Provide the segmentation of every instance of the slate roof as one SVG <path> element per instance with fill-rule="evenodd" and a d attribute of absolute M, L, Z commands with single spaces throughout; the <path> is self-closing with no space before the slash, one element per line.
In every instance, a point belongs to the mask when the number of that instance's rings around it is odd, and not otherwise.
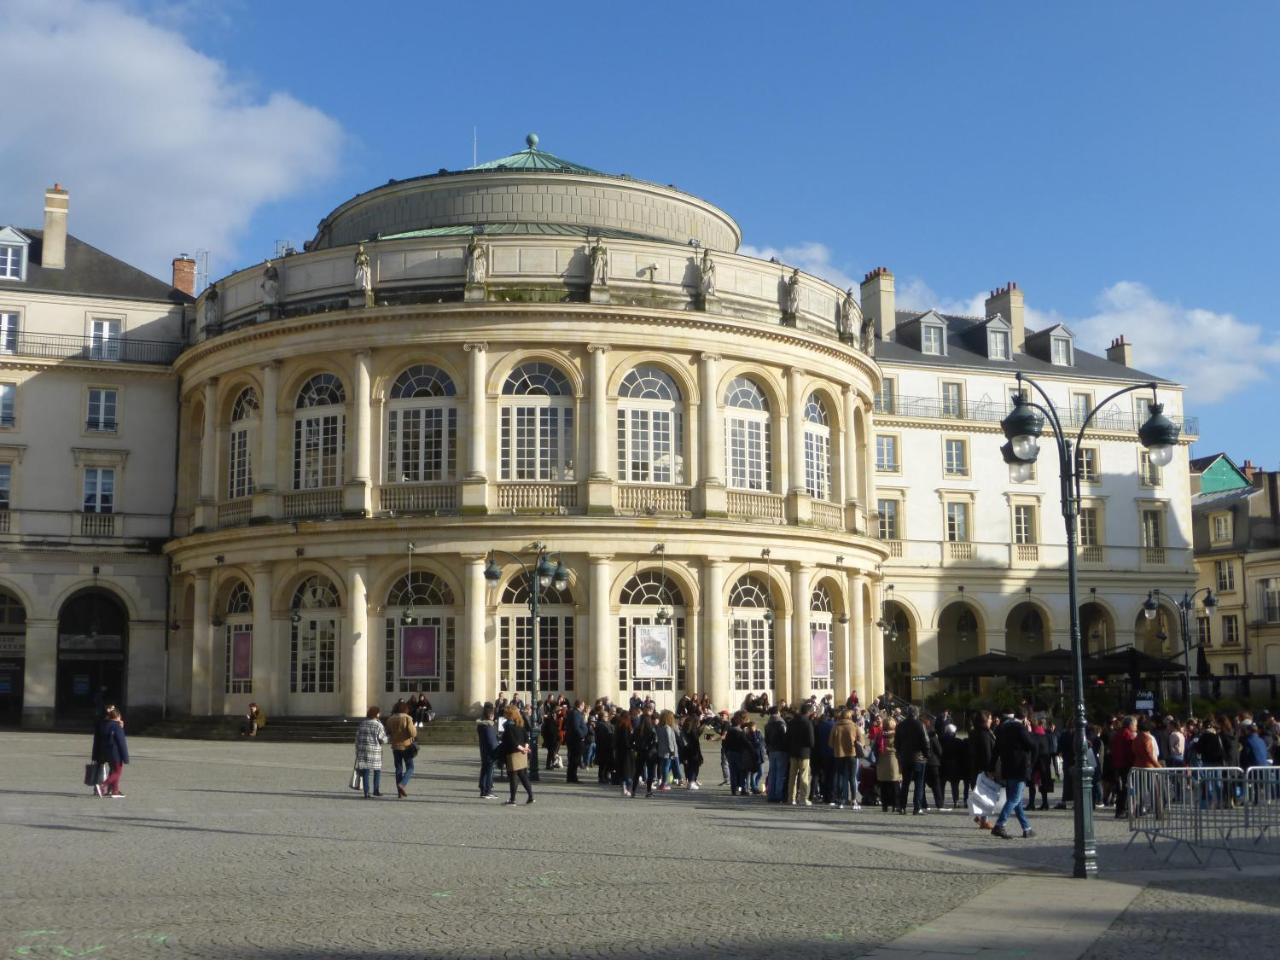
<path fill-rule="evenodd" d="M 43 239 L 43 229 L 16 228 L 32 239 L 29 251 L 26 281 L 0 281 L 0 291 L 16 290 L 184 304 L 194 302 L 192 298 L 163 281 L 116 258 L 68 234 L 64 269 L 48 269 L 41 266 Z"/>
<path fill-rule="evenodd" d="M 479 225 L 468 224 L 434 227 L 391 234 L 380 234 L 379 239 L 392 240 L 431 237 L 480 235 L 485 236 L 518 235 L 583 237 L 599 237 L 607 239 L 647 240 L 662 239 L 632 231 L 590 225 L 528 222 L 524 223 L 486 223 Z"/>
<path fill-rule="evenodd" d="M 876 360 L 897 363 L 1007 371 L 1063 377 L 1074 377 L 1132 382 L 1138 380 L 1172 384 L 1170 380 L 1116 363 L 1076 347 L 1073 351 L 1075 363 L 1071 367 L 1057 365 L 1025 353 L 1015 353 L 1009 361 L 991 360 L 986 355 L 986 318 L 942 314 L 936 311 L 896 311 L 896 326 L 901 327 L 910 325 L 932 312 L 943 318 L 947 328 L 947 356 L 924 354 L 917 348 L 895 341 L 876 341 Z M 1026 331 L 1028 339 L 1036 335 L 1034 331 Z"/>
<path fill-rule="evenodd" d="M 1243 487 L 1207 494 L 1196 494 L 1192 496 L 1191 501 L 1193 512 L 1209 510 L 1209 509 L 1218 510 L 1237 502 L 1246 500 L 1253 496 L 1263 492 L 1259 487 Z"/>
<path fill-rule="evenodd" d="M 1210 455 L 1196 458 L 1192 458 L 1189 462 L 1190 471 L 1193 473 L 1202 473 L 1215 463 L 1219 458 L 1225 458 L 1231 463 L 1230 459 L 1223 451 Z"/>
<path fill-rule="evenodd" d="M 526 137 L 527 149 L 501 158 L 469 167 L 467 171 L 500 170 L 535 170 L 600 175 L 599 171 L 563 159 L 548 152 L 537 150 L 538 139 L 536 134 L 530 134 Z"/>

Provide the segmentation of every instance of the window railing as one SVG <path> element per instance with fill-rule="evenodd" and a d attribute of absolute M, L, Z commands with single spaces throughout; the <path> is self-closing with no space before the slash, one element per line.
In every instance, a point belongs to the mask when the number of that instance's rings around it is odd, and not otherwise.
<path fill-rule="evenodd" d="M 578 487 L 576 483 L 503 483 L 498 486 L 498 508 L 517 511 L 526 510 L 563 510 L 576 509 L 578 505 Z"/>
<path fill-rule="evenodd" d="M 323 489 L 286 492 L 282 498 L 282 511 L 285 519 L 293 519 L 311 517 L 338 516 L 342 509 L 342 488 L 327 488 Z"/>
<path fill-rule="evenodd" d="M 786 523 L 785 498 L 777 494 L 730 490 L 727 494 L 727 512 L 732 517 L 753 521 L 772 523 Z"/>
<path fill-rule="evenodd" d="M 180 342 L 137 339 L 122 337 L 105 341 L 100 337 L 66 334 L 41 333 L 20 331 L 10 349 L 5 349 L 4 354 L 56 360 L 86 360 L 154 364 L 171 364 L 184 348 Z"/>
<path fill-rule="evenodd" d="M 813 523 L 817 526 L 831 530 L 843 530 L 845 526 L 845 512 L 842 506 L 823 501 L 813 500 L 810 505 Z"/>
<path fill-rule="evenodd" d="M 1015 557 L 1017 562 L 1022 563 L 1039 562 L 1039 548 L 1038 544 L 1015 544 Z"/>
<path fill-rule="evenodd" d="M 89 537 L 116 537 L 116 515 L 108 513 L 80 513 L 78 535 Z"/>
<path fill-rule="evenodd" d="M 1102 564 L 1104 561 L 1104 548 L 1100 545 L 1091 544 L 1079 547 L 1079 559 L 1081 563 L 1093 565 L 1094 564 Z"/>
<path fill-rule="evenodd" d="M 653 515 L 690 515 L 692 511 L 690 488 L 678 486 L 622 484 L 619 488 L 619 510 L 630 513 Z"/>
<path fill-rule="evenodd" d="M 7 506 L 0 511 L 0 534 L 7 534 L 11 532 L 11 513 Z"/>
<path fill-rule="evenodd" d="M 400 513 L 427 513 L 456 510 L 458 505 L 457 486 L 452 483 L 403 483 L 383 485 L 380 489 L 380 504 L 382 510 Z"/>
<path fill-rule="evenodd" d="M 974 551 L 973 544 L 966 541 L 950 541 L 946 543 L 947 553 L 947 559 L 954 561 L 968 561 L 973 559 Z"/>
<path fill-rule="evenodd" d="M 250 521 L 252 510 L 252 497 L 246 496 L 221 503 L 218 507 L 218 523 L 219 527 L 243 525 Z"/>
<path fill-rule="evenodd" d="M 879 415 L 938 420 L 962 420 L 986 423 L 998 423 L 1006 416 L 1010 409 L 1007 403 L 988 400 L 980 401 L 959 401 L 934 397 L 904 396 L 877 396 L 873 411 Z M 1135 433 L 1147 418 L 1133 413 L 1100 411 L 1090 422 L 1090 429 Z M 1171 421 L 1182 427 L 1183 434 L 1199 436 L 1198 417 L 1170 416 Z M 1076 412 L 1061 412 L 1065 427 L 1079 428 L 1082 421 Z"/>
<path fill-rule="evenodd" d="M 93 432 L 114 432 L 118 429 L 115 419 L 98 420 L 90 419 L 86 421 L 86 430 Z"/>
<path fill-rule="evenodd" d="M 1156 565 L 1164 565 L 1166 562 L 1166 550 L 1162 547 L 1156 547 L 1148 546 L 1143 548 L 1144 559 L 1147 564 Z"/>

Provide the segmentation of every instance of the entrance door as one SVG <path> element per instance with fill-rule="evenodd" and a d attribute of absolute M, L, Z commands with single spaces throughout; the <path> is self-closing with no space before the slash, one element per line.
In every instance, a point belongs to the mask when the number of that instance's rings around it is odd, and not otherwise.
<path fill-rule="evenodd" d="M 343 712 L 339 700 L 337 619 L 324 616 L 307 616 L 292 628 L 290 663 L 290 714 L 300 716 L 328 716 Z"/>
<path fill-rule="evenodd" d="M 94 719 L 105 705 L 114 704 L 124 712 L 127 705 L 127 613 L 113 594 L 101 589 L 90 589 L 75 595 L 64 604 L 59 614 L 57 675 L 55 708 L 58 722 L 86 723 Z"/>
<path fill-rule="evenodd" d="M 0 591 L 0 726 L 16 726 L 21 724 L 25 667 L 25 610 L 19 599 L 4 591 Z"/>

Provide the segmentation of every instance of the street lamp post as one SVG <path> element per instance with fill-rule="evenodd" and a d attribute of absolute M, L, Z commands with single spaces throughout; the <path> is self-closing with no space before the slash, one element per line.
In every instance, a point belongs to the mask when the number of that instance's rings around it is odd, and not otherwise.
<path fill-rule="evenodd" d="M 1014 408 L 1000 424 L 1008 442 L 1001 448 L 1005 462 L 1011 464 L 1014 482 L 1028 481 L 1039 453 L 1039 440 L 1047 419 L 1055 441 L 1059 458 L 1062 511 L 1065 522 L 1071 641 L 1075 703 L 1073 801 L 1074 829 L 1073 877 L 1088 878 L 1096 875 L 1097 866 L 1092 807 L 1093 780 L 1095 773 L 1088 741 L 1078 594 L 1077 547 L 1078 519 L 1081 497 L 1079 468 L 1075 454 L 1090 422 L 1103 407 L 1119 396 L 1141 389 L 1152 389 L 1153 401 L 1148 419 L 1138 430 L 1140 442 L 1147 448 L 1152 465 L 1163 466 L 1170 463 L 1180 430 L 1163 413 L 1163 406 L 1156 401 L 1155 382 L 1126 387 L 1108 396 L 1086 414 L 1073 441 L 1064 429 L 1056 407 L 1042 387 L 1034 380 L 1019 373 L 1015 377 L 1019 388 L 1013 399 Z M 1044 403 L 1029 400 L 1023 383 L 1035 389 Z"/>
<path fill-rule="evenodd" d="M 1147 620 L 1154 620 L 1158 612 L 1160 596 L 1169 599 L 1179 611 L 1180 625 L 1183 639 L 1185 720 L 1193 718 L 1193 699 L 1191 691 L 1190 666 L 1191 645 L 1190 640 L 1190 615 L 1194 608 L 1196 599 L 1200 593 L 1204 593 L 1203 605 L 1206 611 L 1212 611 L 1218 602 L 1209 586 L 1188 593 L 1184 590 L 1184 596 L 1179 600 L 1169 593 L 1158 588 L 1149 591 L 1147 599 L 1143 605 L 1143 613 Z"/>

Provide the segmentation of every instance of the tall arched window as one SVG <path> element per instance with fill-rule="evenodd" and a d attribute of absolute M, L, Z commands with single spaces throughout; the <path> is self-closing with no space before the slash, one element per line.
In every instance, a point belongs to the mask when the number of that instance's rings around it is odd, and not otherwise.
<path fill-rule="evenodd" d="M 735 377 L 725 392 L 726 420 L 726 470 L 729 488 L 742 490 L 771 491 L 770 413 L 767 397 L 756 383 L 747 377 Z"/>
<path fill-rule="evenodd" d="M 572 387 L 561 370 L 548 363 L 530 362 L 516 367 L 504 382 L 500 421 L 501 476 L 503 480 L 569 481 L 574 479 L 574 400 Z"/>
<path fill-rule="evenodd" d="M 768 692 L 773 696 L 774 656 L 772 601 L 768 585 L 762 578 L 748 573 L 735 582 L 730 593 L 729 603 L 731 620 L 730 633 L 733 655 L 733 678 L 735 691 Z"/>
<path fill-rule="evenodd" d="M 335 693 L 338 689 L 337 633 L 340 603 L 338 593 L 328 578 L 322 575 L 313 575 L 306 578 L 294 593 L 291 606 L 290 693 Z"/>
<path fill-rule="evenodd" d="M 297 397 L 294 430 L 294 488 L 300 490 L 341 486 L 345 415 L 344 411 L 345 393 L 340 380 L 332 374 L 324 373 L 313 377 L 304 384 Z"/>
<path fill-rule="evenodd" d="M 253 599 L 251 591 L 243 581 L 237 581 L 229 593 L 225 608 L 225 671 L 224 692 L 228 694 L 252 694 Z"/>
<path fill-rule="evenodd" d="M 452 692 L 455 688 L 456 611 L 454 595 L 445 582 L 431 572 L 416 571 L 398 579 L 388 592 L 385 607 L 384 692 Z"/>
<path fill-rule="evenodd" d="M 686 691 L 686 653 L 685 634 L 687 613 L 684 595 L 678 585 L 659 571 L 647 570 L 634 575 L 622 589 L 620 596 L 621 611 L 618 621 L 618 677 L 620 691 Z M 670 647 L 666 650 L 656 649 L 649 655 L 643 647 L 647 629 L 655 625 L 669 627 Z M 660 610 L 666 610 L 666 624 L 662 623 L 657 615 Z M 663 702 L 660 707 L 672 707 L 673 703 Z"/>
<path fill-rule="evenodd" d="M 826 404 L 818 394 L 812 393 L 806 402 L 804 412 L 804 446 L 806 491 L 811 498 L 825 501 L 830 500 L 832 492 L 831 473 L 831 440 L 830 419 Z"/>
<path fill-rule="evenodd" d="M 252 450 L 253 429 L 257 422 L 259 414 L 259 402 L 255 389 L 247 386 L 239 393 L 232 406 L 229 436 L 228 477 L 227 495 L 230 500 L 251 495 L 253 491 Z"/>
<path fill-rule="evenodd" d="M 811 682 L 814 690 L 832 690 L 833 686 L 835 643 L 834 639 L 833 600 L 825 583 L 817 586 L 810 596 L 810 638 Z"/>
<path fill-rule="evenodd" d="M 387 477 L 389 483 L 418 483 L 451 481 L 456 476 L 457 421 L 456 388 L 450 377 L 436 366 L 420 364 L 409 367 L 394 382 L 389 394 L 386 431 L 387 443 Z"/>
<path fill-rule="evenodd" d="M 632 368 L 620 384 L 617 417 L 618 449 L 618 475 L 621 482 L 668 484 L 684 484 L 684 443 L 682 395 L 673 378 L 655 366 L 646 365 Z"/>
<path fill-rule="evenodd" d="M 539 596 L 539 691 L 544 696 L 549 693 L 572 693 L 575 682 L 575 621 L 572 596 L 569 587 L 560 592 L 548 585 Z M 520 572 L 506 585 L 502 594 L 498 620 L 500 647 L 500 675 L 511 693 L 520 692 L 527 697 L 533 690 L 533 619 L 528 608 L 529 592 L 526 574 Z"/>

